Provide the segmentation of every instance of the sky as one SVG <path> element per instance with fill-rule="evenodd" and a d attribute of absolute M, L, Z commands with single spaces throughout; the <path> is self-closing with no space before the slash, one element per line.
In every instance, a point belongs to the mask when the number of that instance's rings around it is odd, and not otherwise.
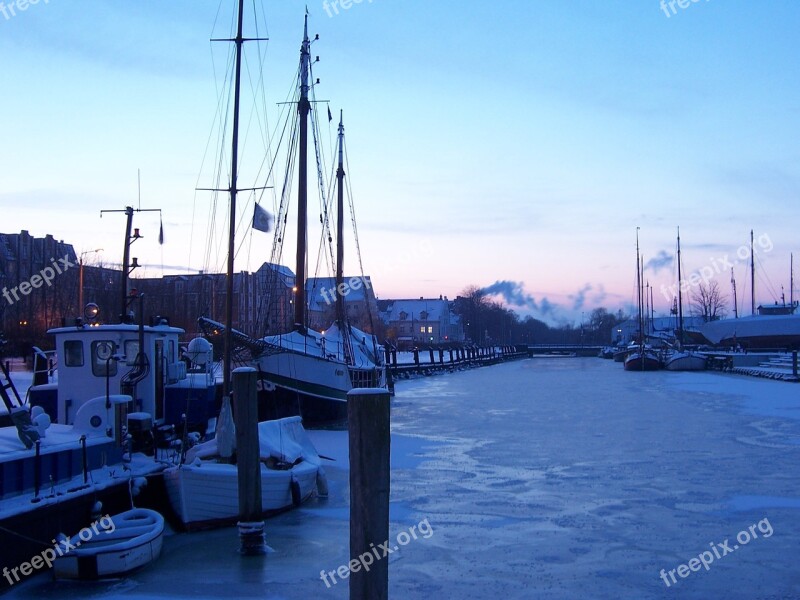
<path fill-rule="evenodd" d="M 754 230 L 757 302 L 790 300 L 790 254 L 796 251 L 800 188 L 800 4 L 792 0 L 703 0 L 660 4 L 660 0 L 447 2 L 380 0 L 337 3 L 309 0 L 309 32 L 321 36 L 313 43 L 315 96 L 345 118 L 349 182 L 353 191 L 364 268 L 380 298 L 455 296 L 471 284 L 499 294 L 515 311 L 554 323 L 577 323 L 597 307 L 628 310 L 636 303 L 636 231 L 658 314 L 668 314 L 676 284 L 676 232 L 680 225 L 683 272 L 718 284 L 732 311 L 730 268 L 735 269 L 740 313 L 750 314 L 749 242 Z M 72 243 L 87 263 L 120 263 L 125 218 L 102 209 L 161 208 L 166 244 L 158 246 L 158 213 L 137 213 L 134 223 L 144 237 L 131 250 L 144 266 L 134 276 L 225 270 L 225 199 L 195 189 L 213 186 L 214 156 L 223 145 L 214 131 L 230 45 L 208 40 L 231 35 L 234 0 L 110 1 L 44 0 L 22 7 L 7 0 L 0 7 L 0 83 L 5 105 L 0 124 L 0 231 L 54 236 Z M 245 45 L 240 187 L 265 186 L 258 175 L 272 131 L 276 131 L 297 69 L 305 0 L 247 1 L 246 35 L 270 40 Z M 253 270 L 270 258 L 273 238 L 243 226 L 237 232 L 236 270 Z M 331 157 L 337 125 L 321 118 L 324 155 Z M 252 212 L 252 197 L 240 198 L 239 222 Z M 359 274 L 350 240 L 344 270 Z M 284 262 L 293 269 L 294 242 L 287 236 Z M 275 191 L 267 191 L 262 205 L 275 212 Z M 310 247 L 316 253 L 318 232 L 309 232 Z M 266 121 L 258 121 L 254 108 L 266 107 Z M 263 80 L 264 96 L 252 95 Z"/>

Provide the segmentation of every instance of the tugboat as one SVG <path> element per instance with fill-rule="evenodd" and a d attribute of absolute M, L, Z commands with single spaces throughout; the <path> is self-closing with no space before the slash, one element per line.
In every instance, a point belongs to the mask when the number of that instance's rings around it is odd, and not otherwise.
<path fill-rule="evenodd" d="M 204 340 L 192 341 L 188 358 L 179 355 L 179 336 L 185 332 L 159 316 L 146 325 L 142 316 L 143 295 L 127 290 L 128 257 L 134 208 L 124 209 L 127 216 L 120 323 L 109 324 L 99 322 L 100 307 L 90 302 L 81 318 L 65 319 L 63 325 L 47 332 L 55 338 L 55 352 L 49 356 L 35 349 L 38 364 L 55 362 L 39 369 L 26 400 L 5 393 L 4 401 L 13 425 L 0 428 L 0 563 L 10 568 L 0 582 L 10 587 L 36 571 L 30 559 L 56 550 L 56 535 L 74 535 L 104 514 L 114 514 L 130 509 L 132 498 L 146 481 L 146 477 L 164 470 L 166 463 L 153 459 L 159 448 L 170 448 L 191 430 L 204 432 L 210 419 L 217 415 L 211 346 Z M 138 324 L 127 307 L 138 304 Z"/>

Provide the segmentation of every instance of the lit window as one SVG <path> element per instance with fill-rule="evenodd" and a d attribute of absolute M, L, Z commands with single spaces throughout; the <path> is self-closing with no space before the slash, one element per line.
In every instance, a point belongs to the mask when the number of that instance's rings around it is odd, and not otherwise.
<path fill-rule="evenodd" d="M 420 333 L 425 333 L 425 326 L 420 326 Z"/>
<path fill-rule="evenodd" d="M 432 326 L 428 326 L 427 329 L 427 333 L 433 333 L 433 328 Z"/>

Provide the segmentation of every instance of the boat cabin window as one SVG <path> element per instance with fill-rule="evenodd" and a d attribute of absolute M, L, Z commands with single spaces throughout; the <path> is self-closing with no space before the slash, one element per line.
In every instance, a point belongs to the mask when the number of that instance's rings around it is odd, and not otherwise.
<path fill-rule="evenodd" d="M 65 341 L 64 346 L 64 365 L 67 367 L 81 367 L 84 365 L 83 342 L 79 340 L 72 340 L 70 341 Z"/>
<path fill-rule="evenodd" d="M 116 348 L 114 341 L 97 341 L 91 343 L 92 369 L 93 375 L 98 377 L 115 376 L 117 373 L 117 361 L 112 358 Z"/>
<path fill-rule="evenodd" d="M 126 365 L 131 366 L 135 365 L 136 359 L 139 352 L 139 344 L 138 340 L 126 340 L 124 347 L 126 361 Z"/>

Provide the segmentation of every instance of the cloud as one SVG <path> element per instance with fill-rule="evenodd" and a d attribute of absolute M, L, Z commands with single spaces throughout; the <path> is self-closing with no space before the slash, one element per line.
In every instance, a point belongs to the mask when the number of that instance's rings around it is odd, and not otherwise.
<path fill-rule="evenodd" d="M 590 283 L 586 283 L 585 285 L 574 294 L 571 294 L 567 297 L 573 301 L 573 310 L 580 310 L 584 306 L 586 299 L 586 294 L 591 291 L 593 287 Z"/>
<path fill-rule="evenodd" d="M 656 274 L 663 269 L 671 266 L 673 262 L 673 255 L 661 250 L 657 255 L 646 262 L 644 266 L 645 271 L 649 270 Z"/>
<path fill-rule="evenodd" d="M 536 300 L 530 295 L 523 291 L 523 283 L 519 282 L 503 281 L 497 281 L 493 284 L 480 290 L 486 295 L 493 296 L 501 296 L 510 305 L 525 308 L 534 311 L 540 311 L 540 307 L 537 304 Z"/>

